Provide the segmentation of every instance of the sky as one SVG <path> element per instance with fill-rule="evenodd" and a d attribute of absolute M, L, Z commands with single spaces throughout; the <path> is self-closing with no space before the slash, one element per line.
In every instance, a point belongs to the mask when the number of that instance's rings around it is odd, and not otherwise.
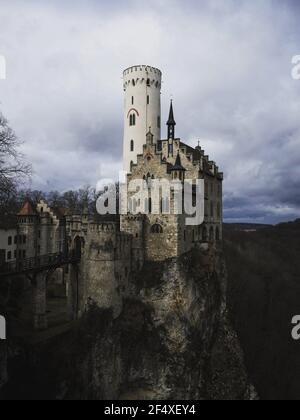
<path fill-rule="evenodd" d="M 174 99 L 174 110 L 177 123 L 177 136 L 192 146 L 200 144 L 224 173 L 224 217 L 227 222 L 273 223 L 300 218 L 300 81 L 292 78 L 292 57 L 300 54 L 300 2 L 296 0 L 153 0 L 149 1 L 121 0 L 104 1 L 100 0 L 0 0 L 0 55 L 6 58 L 6 80 L 0 80 L 0 109 L 23 142 L 22 151 L 33 164 L 34 174 L 28 187 L 47 191 L 52 190 L 65 191 L 87 185 L 95 186 L 100 178 L 116 178 L 122 167 L 123 115 L 122 71 L 134 64 L 145 64 L 160 68 L 163 73 L 162 100 L 162 120 L 166 122 L 170 98 Z"/>

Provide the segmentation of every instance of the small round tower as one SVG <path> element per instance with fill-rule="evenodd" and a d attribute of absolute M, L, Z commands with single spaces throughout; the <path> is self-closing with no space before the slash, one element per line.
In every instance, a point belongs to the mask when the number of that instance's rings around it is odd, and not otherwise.
<path fill-rule="evenodd" d="M 137 163 L 137 155 L 143 154 L 143 146 L 146 142 L 146 134 L 150 127 L 154 137 L 154 143 L 161 139 L 161 90 L 162 74 L 160 70 L 150 66 L 142 65 L 138 65 L 126 69 L 123 74 L 123 85 L 125 94 L 124 103 L 124 143 L 123 162 L 125 171 L 131 172 L 131 163 Z"/>

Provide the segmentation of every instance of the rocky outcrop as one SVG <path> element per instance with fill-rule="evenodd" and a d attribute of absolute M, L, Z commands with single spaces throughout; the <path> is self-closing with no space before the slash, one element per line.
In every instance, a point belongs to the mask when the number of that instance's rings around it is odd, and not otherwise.
<path fill-rule="evenodd" d="M 228 321 L 225 298 L 226 294 L 226 270 L 221 251 L 215 250 L 207 250 L 199 248 L 178 259 L 173 259 L 160 263 L 148 263 L 136 277 L 131 279 L 133 297 L 125 301 L 122 313 L 117 319 L 113 318 L 112 311 L 93 306 L 86 315 L 73 330 L 51 342 L 32 351 L 32 367 L 40 395 L 44 393 L 44 397 L 63 399 L 225 399 L 251 399 L 256 396 L 249 383 L 243 361 L 243 355 L 237 338 Z"/>

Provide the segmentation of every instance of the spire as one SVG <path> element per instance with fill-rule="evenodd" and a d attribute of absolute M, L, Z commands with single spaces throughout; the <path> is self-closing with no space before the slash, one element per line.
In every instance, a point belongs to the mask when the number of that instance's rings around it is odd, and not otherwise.
<path fill-rule="evenodd" d="M 169 118 L 167 122 L 168 130 L 168 139 L 170 139 L 174 140 L 175 138 L 175 129 L 176 123 L 174 118 L 173 105 L 173 101 L 171 100 L 169 115 Z"/>
<path fill-rule="evenodd" d="M 172 171 L 186 171 L 184 167 L 182 165 L 180 154 L 179 150 L 176 158 L 175 164 L 171 170 Z"/>

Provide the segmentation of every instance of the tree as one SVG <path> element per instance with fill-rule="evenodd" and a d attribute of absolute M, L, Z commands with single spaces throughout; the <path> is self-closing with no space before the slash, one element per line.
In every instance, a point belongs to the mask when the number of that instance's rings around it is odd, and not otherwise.
<path fill-rule="evenodd" d="M 9 126 L 7 121 L 4 116 L 0 112 L 0 211 L 3 212 L 7 202 L 11 199 L 11 195 L 15 193 L 18 182 L 22 181 L 31 174 L 31 166 L 25 163 L 23 155 L 18 150 L 21 143 L 14 132 Z"/>

